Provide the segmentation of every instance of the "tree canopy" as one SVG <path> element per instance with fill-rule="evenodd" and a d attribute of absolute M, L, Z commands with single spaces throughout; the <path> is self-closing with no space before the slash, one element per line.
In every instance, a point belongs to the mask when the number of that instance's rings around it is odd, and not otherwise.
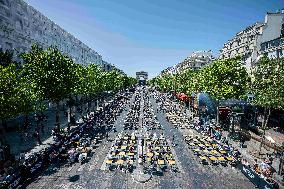
<path fill-rule="evenodd" d="M 43 98 L 43 100 L 49 100 L 54 102 L 58 102 L 68 97 L 68 96 L 73 90 L 75 86 L 77 80 L 79 79 L 76 74 L 76 67 L 74 62 L 70 58 L 63 54 L 55 47 L 51 47 L 46 50 L 42 49 L 36 45 L 33 45 L 31 51 L 22 55 L 24 62 L 24 72 L 29 81 L 33 84 L 32 85 L 39 94 L 39 96 Z"/>
<path fill-rule="evenodd" d="M 232 59 L 226 60 L 217 60 L 210 64 L 198 70 L 187 69 L 186 71 L 173 75 L 168 74 L 152 79 L 151 84 L 156 85 L 161 89 L 167 91 L 173 90 L 177 92 L 181 92 L 185 93 L 190 96 L 194 92 L 206 92 L 216 99 L 224 99 L 237 98 L 235 99 L 243 98 L 247 93 L 249 77 L 244 66 L 242 65 L 240 57 Z"/>
<path fill-rule="evenodd" d="M 95 96 L 107 91 L 117 92 L 117 91 L 131 86 L 137 83 L 136 78 L 132 78 L 120 73 L 116 70 L 108 71 L 103 71 L 99 65 L 95 64 L 88 64 L 87 66 L 80 64 L 76 64 L 73 60 L 63 53 L 56 47 L 51 47 L 47 49 L 42 49 L 36 44 L 32 46 L 31 51 L 21 54 L 20 56 L 23 60 L 23 64 L 13 61 L 13 51 L 4 51 L 0 50 L 0 114 L 2 121 L 18 115 L 42 110 L 46 101 L 51 101 L 57 104 L 61 101 L 68 98 L 72 95 L 95 95 Z"/>
<path fill-rule="evenodd" d="M 255 95 L 254 102 L 257 105 L 267 108 L 276 108 L 283 109 L 284 107 L 284 60 L 283 58 L 279 59 L 270 59 L 267 57 L 262 57 L 259 61 L 253 73 L 253 75 L 252 90 Z"/>

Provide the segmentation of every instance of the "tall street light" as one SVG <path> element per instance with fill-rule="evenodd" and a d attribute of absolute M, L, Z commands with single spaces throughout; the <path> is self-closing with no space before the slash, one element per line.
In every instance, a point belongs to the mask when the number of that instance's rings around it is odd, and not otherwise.
<path fill-rule="evenodd" d="M 250 106 L 251 104 L 251 103 L 253 100 L 255 95 L 251 92 L 251 91 L 247 93 L 247 102 Z M 256 125 L 256 110 L 257 109 L 253 108 L 254 114 L 254 118 L 253 123 L 255 127 Z"/>

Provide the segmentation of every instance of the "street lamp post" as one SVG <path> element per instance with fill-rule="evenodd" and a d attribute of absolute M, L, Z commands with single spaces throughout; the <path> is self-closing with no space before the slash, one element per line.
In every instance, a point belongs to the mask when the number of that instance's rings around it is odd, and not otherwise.
<path fill-rule="evenodd" d="M 251 104 L 252 101 L 255 95 L 251 92 L 248 92 L 247 95 L 247 103 L 250 104 Z M 255 127 L 256 125 L 256 110 L 257 109 L 253 108 L 254 112 L 254 118 L 253 123 Z"/>
<path fill-rule="evenodd" d="M 216 109 L 217 111 L 216 118 L 216 122 L 217 126 L 221 125 L 219 124 L 220 120 L 219 113 L 220 99 L 217 99 L 217 105 Z M 221 100 L 226 100 L 223 98 L 221 98 Z"/>
<path fill-rule="evenodd" d="M 219 126 L 219 99 L 217 99 L 217 109 L 216 122 L 217 126 Z"/>
<path fill-rule="evenodd" d="M 192 102 L 193 112 L 194 110 L 194 100 L 196 96 L 196 93 L 194 92 L 193 91 L 191 97 L 192 95 Z"/>
<path fill-rule="evenodd" d="M 175 101 L 176 99 L 176 78 L 174 74 L 174 89 Z"/>
<path fill-rule="evenodd" d="M 253 93 L 249 92 L 248 91 L 247 98 L 247 103 L 249 103 L 250 104 L 253 99 L 255 95 Z"/>
<path fill-rule="evenodd" d="M 284 143 L 283 141 L 282 146 L 281 157 L 280 158 L 279 171 L 278 172 L 280 176 L 282 175 L 284 160 L 283 161 L 284 155 Z M 284 176 L 283 179 L 284 181 Z"/>
<path fill-rule="evenodd" d="M 173 82 L 174 92 L 174 97 L 175 95 L 174 99 L 176 100 L 176 65 L 173 66 L 172 74 L 174 83 Z"/>

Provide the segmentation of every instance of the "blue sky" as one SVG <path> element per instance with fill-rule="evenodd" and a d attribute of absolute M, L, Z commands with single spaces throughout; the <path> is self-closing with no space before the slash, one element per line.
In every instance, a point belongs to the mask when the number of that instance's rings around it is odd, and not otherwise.
<path fill-rule="evenodd" d="M 273 12 L 284 7 L 284 0 L 24 0 L 29 4 L 41 12 L 60 26 L 72 34 L 102 55 L 103 59 L 115 65 L 129 75 L 134 76 L 136 71 L 148 71 L 150 77 L 156 76 L 165 68 L 180 62 L 196 50 L 212 50 L 217 57 L 222 46 L 226 41 L 234 36 L 237 32 L 258 21 L 264 21 L 265 12 Z"/>

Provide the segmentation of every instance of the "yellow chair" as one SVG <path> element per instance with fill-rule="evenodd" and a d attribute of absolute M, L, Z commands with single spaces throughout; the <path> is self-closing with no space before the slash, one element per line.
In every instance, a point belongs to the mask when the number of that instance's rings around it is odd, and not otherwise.
<path fill-rule="evenodd" d="M 175 165 L 176 164 L 175 160 L 168 160 L 169 165 Z"/>
<path fill-rule="evenodd" d="M 111 160 L 106 160 L 106 162 L 105 163 L 109 165 L 110 163 L 111 165 L 113 161 Z"/>
<path fill-rule="evenodd" d="M 158 160 L 158 164 L 160 165 L 164 165 L 165 164 L 164 160 Z"/>
<path fill-rule="evenodd" d="M 227 157 L 225 158 L 229 161 L 232 161 L 235 160 L 231 157 Z"/>
<path fill-rule="evenodd" d="M 118 160 L 116 163 L 116 164 L 121 165 L 125 162 L 122 160 Z"/>
<path fill-rule="evenodd" d="M 218 159 L 216 157 L 212 156 L 209 157 L 209 158 L 211 162 L 211 164 L 215 164 L 214 165 L 218 164 Z"/>

